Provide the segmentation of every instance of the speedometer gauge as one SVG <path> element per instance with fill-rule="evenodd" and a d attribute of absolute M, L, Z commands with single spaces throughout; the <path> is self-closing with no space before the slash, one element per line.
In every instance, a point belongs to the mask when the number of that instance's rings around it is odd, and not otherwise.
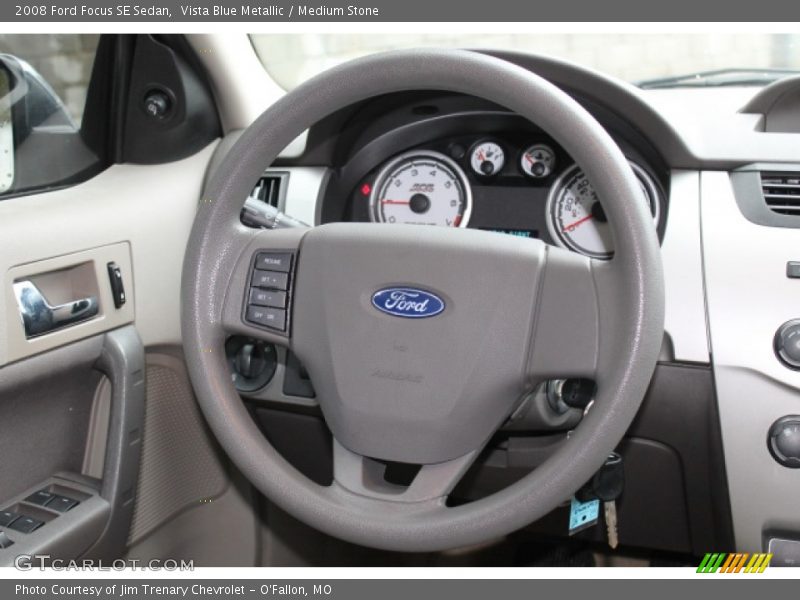
<path fill-rule="evenodd" d="M 607 259 L 612 257 L 614 250 L 610 226 L 600 201 L 585 175 L 577 165 L 573 165 L 563 172 L 552 186 L 547 202 L 547 224 L 549 232 L 556 243 L 562 246 L 594 258 Z M 658 225 L 660 213 L 658 192 L 655 184 L 649 174 L 636 164 L 629 162 L 643 191 L 642 200 L 648 202 L 656 226 Z"/>
<path fill-rule="evenodd" d="M 469 219 L 472 205 L 471 190 L 463 170 L 448 157 L 434 151 L 413 151 L 398 156 L 383 167 L 378 174 L 370 196 L 370 217 L 374 222 L 397 223 L 465 227 Z"/>

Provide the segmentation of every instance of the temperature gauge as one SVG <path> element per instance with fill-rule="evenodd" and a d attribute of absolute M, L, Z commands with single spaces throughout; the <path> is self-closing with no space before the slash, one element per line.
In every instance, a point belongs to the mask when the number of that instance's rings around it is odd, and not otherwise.
<path fill-rule="evenodd" d="M 484 141 L 475 145 L 471 151 L 470 156 L 470 165 L 474 172 L 482 176 L 491 176 L 501 171 L 505 163 L 505 154 L 503 150 L 497 143 L 490 141 Z"/>
<path fill-rule="evenodd" d="M 542 144 L 534 144 L 524 151 L 521 158 L 520 167 L 525 174 L 533 178 L 542 178 L 546 177 L 552 173 L 556 163 L 555 153 L 548 145 Z"/>

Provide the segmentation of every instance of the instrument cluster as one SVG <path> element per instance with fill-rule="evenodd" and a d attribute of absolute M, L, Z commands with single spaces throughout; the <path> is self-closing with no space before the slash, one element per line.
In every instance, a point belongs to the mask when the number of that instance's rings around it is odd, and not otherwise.
<path fill-rule="evenodd" d="M 602 203 L 579 167 L 559 145 L 543 134 L 533 136 L 526 132 L 507 131 L 493 135 L 463 135 L 443 139 L 397 153 L 363 176 L 351 194 L 350 220 L 398 224 L 413 224 L 482 229 L 526 237 L 538 238 L 594 258 L 604 259 L 613 256 L 613 241 Z M 647 202 L 658 230 L 663 212 L 664 192 L 645 164 L 630 159 L 631 167 L 641 186 L 643 202 Z"/>

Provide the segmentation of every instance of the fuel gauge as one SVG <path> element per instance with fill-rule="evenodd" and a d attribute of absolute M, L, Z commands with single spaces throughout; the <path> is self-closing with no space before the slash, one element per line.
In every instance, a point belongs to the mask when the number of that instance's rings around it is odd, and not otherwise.
<path fill-rule="evenodd" d="M 534 144 L 524 151 L 521 158 L 520 167 L 523 172 L 530 177 L 540 179 L 546 177 L 552 173 L 556 162 L 555 154 L 551 147 L 545 144 Z"/>
<path fill-rule="evenodd" d="M 479 175 L 488 177 L 500 172 L 505 164 L 505 154 L 502 148 L 496 143 L 492 141 L 484 141 L 475 145 L 472 149 L 470 155 L 470 164 L 473 171 Z"/>

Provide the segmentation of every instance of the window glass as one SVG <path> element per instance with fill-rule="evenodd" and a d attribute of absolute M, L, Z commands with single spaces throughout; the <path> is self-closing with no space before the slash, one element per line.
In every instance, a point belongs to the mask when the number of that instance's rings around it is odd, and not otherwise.
<path fill-rule="evenodd" d="M 61 34 L 51 35 L 29 34 L 0 34 L 0 53 L 13 55 L 25 61 L 46 80 L 64 104 L 68 112 L 77 124 L 81 123 L 89 81 L 99 38 L 97 34 Z"/>
<path fill-rule="evenodd" d="M 722 70 L 727 72 L 709 77 L 691 77 L 687 80 L 696 85 L 764 84 L 789 72 L 763 73 L 767 69 L 791 70 L 800 69 L 800 36 L 793 34 L 543 34 L 476 34 L 458 33 L 424 34 L 404 33 L 395 35 L 375 34 L 276 34 L 253 35 L 252 40 L 260 59 L 273 78 L 287 90 L 314 75 L 347 60 L 375 52 L 399 48 L 428 47 L 492 48 L 530 52 L 557 57 L 633 82 Z M 677 81 L 675 85 L 686 85 L 686 81 Z M 669 86 L 669 82 L 662 82 L 661 87 Z"/>
<path fill-rule="evenodd" d="M 84 111 L 99 35 L 18 35 L 0 34 L 0 198 L 46 190 L 82 181 L 98 170 L 101 159 L 84 141 L 81 128 L 85 126 Z"/>

